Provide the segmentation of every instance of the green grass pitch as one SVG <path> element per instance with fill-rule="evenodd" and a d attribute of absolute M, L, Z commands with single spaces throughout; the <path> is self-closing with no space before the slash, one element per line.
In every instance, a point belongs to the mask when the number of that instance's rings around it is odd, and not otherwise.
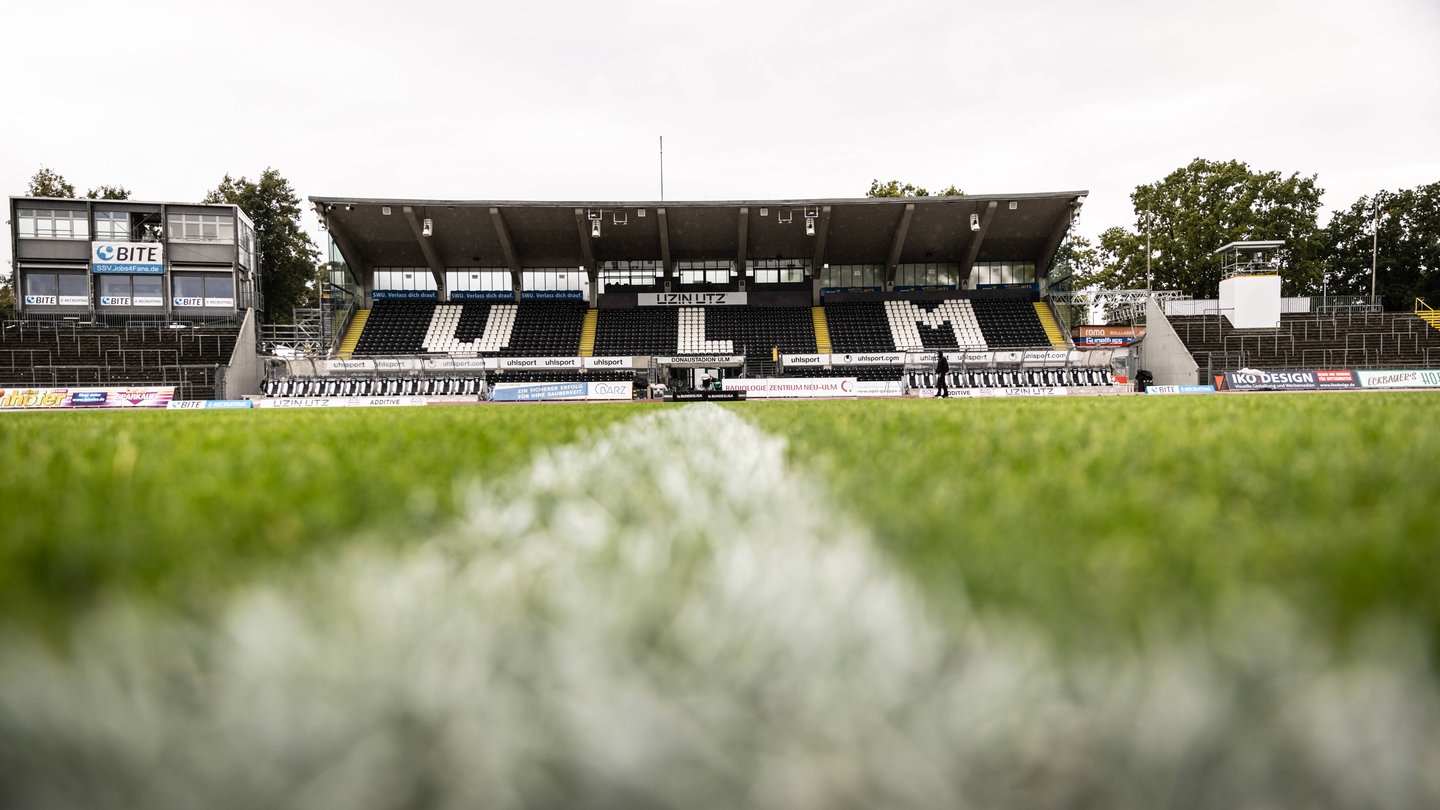
<path fill-rule="evenodd" d="M 561 404 L 305 411 L 0 414 L 0 807 L 195 807 L 595 807 L 789 810 L 799 808 L 1439 807 L 1439 571 L 1440 432 L 1434 431 L 1435 393 L 1382 393 L 990 400 Z"/>
<path fill-rule="evenodd" d="M 1440 591 L 1428 581 L 1440 567 L 1440 432 L 1432 428 L 1439 400 L 1425 392 L 1356 395 L 1075 398 L 1062 400 L 757 402 L 728 406 L 763 430 L 787 438 L 791 465 L 835 493 L 897 562 L 938 599 L 963 593 L 976 609 L 1023 617 L 1070 644 L 1122 636 L 1155 619 L 1197 619 L 1227 595 L 1252 586 L 1278 591 L 1340 639 L 1357 620 L 1382 612 L 1414 618 L 1440 640 Z M 254 577 L 351 542 L 403 544 L 420 541 L 454 515 L 463 487 L 503 477 L 543 447 L 568 443 L 590 430 L 669 404 L 378 409 L 320 412 L 6 414 L 0 420 L 0 501 L 6 504 L 0 558 L 0 612 L 6 624 L 57 627 L 107 593 L 130 593 L 191 609 Z"/>

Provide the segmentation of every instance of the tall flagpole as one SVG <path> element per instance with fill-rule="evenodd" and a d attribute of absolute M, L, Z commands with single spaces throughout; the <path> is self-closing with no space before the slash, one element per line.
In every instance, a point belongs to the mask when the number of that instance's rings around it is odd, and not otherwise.
<path fill-rule="evenodd" d="M 660 200 L 664 202 L 664 162 L 663 139 L 663 134 L 659 139 L 660 176 Z"/>

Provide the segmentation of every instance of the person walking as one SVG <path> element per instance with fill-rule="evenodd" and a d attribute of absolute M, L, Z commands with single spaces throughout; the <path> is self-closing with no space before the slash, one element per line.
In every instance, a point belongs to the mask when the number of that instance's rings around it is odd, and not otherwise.
<path fill-rule="evenodd" d="M 948 397 L 948 380 L 949 364 L 944 350 L 937 353 L 937 361 L 935 367 L 935 371 L 937 378 L 936 389 L 937 387 L 936 397 Z"/>

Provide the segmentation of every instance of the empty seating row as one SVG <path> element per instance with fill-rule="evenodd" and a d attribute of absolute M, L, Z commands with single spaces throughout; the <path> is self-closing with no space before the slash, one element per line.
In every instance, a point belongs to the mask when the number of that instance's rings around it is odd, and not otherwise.
<path fill-rule="evenodd" d="M 482 302 L 445 303 L 384 299 L 376 302 L 355 347 L 354 354 L 367 355 L 439 353 L 444 354 L 477 354 L 507 356 L 574 356 L 578 354 L 586 303 L 573 301 L 525 301 L 517 304 Z"/>
<path fill-rule="evenodd" d="M 176 399 L 213 399 L 217 394 L 216 385 L 223 376 L 219 370 L 230 363 L 240 333 L 238 324 L 170 322 L 138 322 L 115 324 L 44 320 L 8 321 L 0 331 L 0 387 L 49 385 L 56 386 L 94 385 L 108 387 L 138 385 L 174 386 Z"/>
<path fill-rule="evenodd" d="M 1276 328 L 1235 329 L 1224 315 L 1167 315 L 1167 320 L 1197 363 L 1201 382 L 1223 371 L 1250 368 L 1272 370 L 1367 368 L 1372 369 L 1425 369 L 1440 366 L 1440 332 L 1412 312 L 1360 312 L 1345 311 L 1334 313 L 1283 313 Z"/>
<path fill-rule="evenodd" d="M 752 360 L 769 360 L 774 349 L 782 353 L 811 353 L 815 351 L 814 323 L 808 307 L 701 306 L 672 308 L 646 307 L 627 309 L 601 310 L 598 314 L 594 354 L 601 355 L 741 354 Z"/>
<path fill-rule="evenodd" d="M 910 349 L 935 348 L 986 349 L 988 345 L 977 320 L 972 302 L 967 299 L 951 299 L 933 303 L 928 307 L 906 299 L 885 301 L 885 310 L 894 345 L 898 348 Z"/>
<path fill-rule="evenodd" d="M 1023 299 L 956 298 L 937 301 L 894 300 L 826 303 L 825 310 L 834 352 L 857 353 L 944 349 L 977 350 L 1008 348 L 1049 347 L 1050 343 L 1032 303 Z"/>
<path fill-rule="evenodd" d="M 1032 302 L 1021 299 L 998 299 L 986 300 L 980 299 L 975 302 L 974 314 L 984 335 L 988 348 L 1049 347 L 1050 342 Z"/>

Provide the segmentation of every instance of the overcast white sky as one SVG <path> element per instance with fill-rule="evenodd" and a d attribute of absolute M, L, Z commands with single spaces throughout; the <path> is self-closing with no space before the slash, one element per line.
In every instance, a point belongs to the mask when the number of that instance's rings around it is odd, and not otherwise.
<path fill-rule="evenodd" d="M 1197 158 L 1246 161 L 1255 170 L 1318 175 L 1328 209 L 1345 208 L 1364 194 L 1440 181 L 1440 0 L 1220 0 L 1183 4 L 1138 0 L 1013 0 L 757 1 L 606 0 L 504 3 L 269 0 L 118 3 L 69 0 L 65 3 L 5 2 L 0 8 L 0 54 L 9 71 L 0 136 L 0 188 L 18 195 L 42 163 L 84 190 L 104 183 L 125 185 L 138 200 L 197 201 L 227 173 L 255 178 L 269 165 L 289 179 L 302 199 L 311 195 L 448 199 L 652 201 L 660 197 L 659 137 L 664 137 L 664 199 L 699 200 L 860 197 L 874 178 L 893 178 L 936 189 L 952 183 L 976 194 L 1089 190 L 1080 232 L 1134 224 L 1128 194 Z"/>

